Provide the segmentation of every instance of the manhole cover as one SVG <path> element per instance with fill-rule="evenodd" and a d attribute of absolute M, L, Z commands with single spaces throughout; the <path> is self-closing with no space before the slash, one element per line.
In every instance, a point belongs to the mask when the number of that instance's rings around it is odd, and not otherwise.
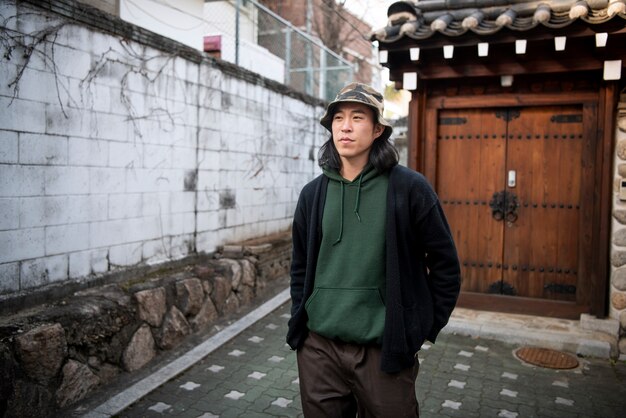
<path fill-rule="evenodd" d="M 571 369 L 578 366 L 578 360 L 572 355 L 559 351 L 545 348 L 527 347 L 523 347 L 515 351 L 515 355 L 521 360 L 528 363 L 538 366 L 556 369 Z"/>

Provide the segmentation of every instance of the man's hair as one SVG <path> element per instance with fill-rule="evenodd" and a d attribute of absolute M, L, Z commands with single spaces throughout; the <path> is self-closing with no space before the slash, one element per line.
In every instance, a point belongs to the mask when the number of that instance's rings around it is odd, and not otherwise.
<path fill-rule="evenodd" d="M 369 161 L 380 173 L 384 172 L 398 164 L 399 158 L 398 152 L 392 143 L 387 139 L 383 139 L 379 138 L 375 139 L 370 150 L 369 157 Z M 341 159 L 333 141 L 332 132 L 330 137 L 320 148 L 318 154 L 318 166 L 333 169 L 339 171 L 342 166 Z M 379 123 L 376 119 L 375 124 Z"/>

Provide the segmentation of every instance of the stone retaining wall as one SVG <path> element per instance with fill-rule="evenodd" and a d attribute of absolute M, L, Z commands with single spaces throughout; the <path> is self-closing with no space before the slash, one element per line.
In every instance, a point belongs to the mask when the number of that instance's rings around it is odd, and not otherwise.
<path fill-rule="evenodd" d="M 288 274 L 290 241 L 288 235 L 277 235 L 269 241 L 227 246 L 218 254 L 174 271 L 81 291 L 67 298 L 1 319 L 0 328 L 0 417 L 41 417 L 53 415 L 55 411 L 73 404 L 125 374 L 141 369 L 164 352 L 179 346 L 189 335 L 206 330 L 219 318 L 234 312 L 246 305 L 269 283 Z"/>
<path fill-rule="evenodd" d="M 620 326 L 619 350 L 622 355 L 626 355 L 626 203 L 619 198 L 620 181 L 626 178 L 626 92 L 622 92 L 618 108 L 616 138 L 616 145 L 614 165 L 613 216 L 611 238 L 611 276 L 609 317 L 619 320 Z"/>

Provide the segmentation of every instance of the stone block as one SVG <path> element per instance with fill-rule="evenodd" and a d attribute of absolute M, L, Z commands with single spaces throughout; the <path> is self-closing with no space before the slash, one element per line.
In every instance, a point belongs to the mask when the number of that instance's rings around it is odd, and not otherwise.
<path fill-rule="evenodd" d="M 198 230 L 196 237 L 196 250 L 200 253 L 211 253 L 216 251 L 218 245 L 221 241 L 219 235 L 214 229 L 208 231 Z"/>
<path fill-rule="evenodd" d="M 214 209 L 209 211 L 199 211 L 197 219 L 197 232 L 206 232 L 211 233 L 220 229 L 221 225 L 221 214 L 219 210 Z M 213 205 L 216 205 L 219 200 L 219 195 L 214 192 L 213 196 L 215 200 L 213 200 Z M 213 243 L 217 244 L 217 240 L 213 240 L 212 239 Z M 207 252 L 214 251 L 212 250 L 207 250 Z"/>
<path fill-rule="evenodd" d="M 142 248 L 142 258 L 148 265 L 152 265 L 160 263 L 168 260 L 169 256 L 168 256 L 166 248 L 169 247 L 169 238 L 165 237 L 159 239 L 151 240 L 144 242 Z"/>
<path fill-rule="evenodd" d="M 145 144 L 143 146 L 142 154 L 143 160 L 142 167 L 147 169 L 164 168 L 172 168 L 172 154 L 176 148 L 168 146 Z M 193 153 L 195 161 L 195 149 L 189 150 Z"/>
<path fill-rule="evenodd" d="M 22 366 L 29 377 L 38 382 L 45 383 L 57 376 L 67 355 L 67 346 L 64 329 L 59 323 L 41 325 L 35 328 L 15 337 L 15 346 L 17 355 L 21 362 Z"/>
<path fill-rule="evenodd" d="M 20 164 L 55 165 L 67 165 L 68 161 L 68 138 L 64 136 L 46 135 L 20 133 L 19 140 L 19 160 Z"/>
<path fill-rule="evenodd" d="M 255 265 L 249 260 L 245 259 L 241 259 L 239 262 L 242 268 L 242 284 L 251 287 L 255 285 L 257 275 Z"/>
<path fill-rule="evenodd" d="M 62 408 L 72 404 L 82 399 L 90 392 L 100 385 L 101 381 L 99 377 L 91 371 L 88 366 L 77 361 L 70 359 L 63 367 L 61 384 L 56 393 L 57 404 Z"/>
<path fill-rule="evenodd" d="M 48 197 L 33 197 L 23 198 L 19 200 L 20 206 L 19 221 L 22 228 L 56 225 L 65 224 L 69 222 L 67 209 L 69 204 L 69 199 L 65 196 L 50 196 Z"/>
<path fill-rule="evenodd" d="M 212 289 L 211 297 L 219 313 L 223 313 L 225 303 L 227 298 L 230 296 L 232 288 L 230 280 L 220 275 L 218 275 L 213 278 Z"/>
<path fill-rule="evenodd" d="M 621 310 L 626 309 L 626 292 L 621 292 L 617 291 L 612 293 L 611 299 L 611 303 L 613 307 L 617 310 Z"/>
<path fill-rule="evenodd" d="M 120 115 L 109 113 L 96 113 L 94 123 L 97 129 L 97 135 L 92 136 L 97 138 L 109 140 L 109 147 L 113 145 L 123 143 L 128 144 L 132 144 L 136 141 L 134 128 L 136 128 L 129 119 L 130 116 L 128 111 L 124 111 L 124 113 Z M 112 163 L 118 159 L 111 159 L 116 157 L 110 148 L 109 149 L 109 167 L 117 167 L 119 165 Z M 134 150 L 141 150 L 142 143 L 138 141 L 135 144 Z M 141 167 L 141 158 L 135 162 L 134 167 Z M 133 153 L 133 157 L 137 156 Z M 123 156 L 116 156 L 119 158 Z"/>
<path fill-rule="evenodd" d="M 116 378 L 117 378 L 120 373 L 120 369 L 113 365 L 108 363 L 104 363 L 99 366 L 94 372 L 99 378 L 102 383 L 105 384 L 111 383 Z"/>
<path fill-rule="evenodd" d="M 255 292 L 254 288 L 245 285 L 241 285 L 237 290 L 236 293 L 239 303 L 240 306 L 244 306 L 248 304 L 252 301 L 255 296 Z"/>
<path fill-rule="evenodd" d="M 89 168 L 89 185 L 91 194 L 110 193 L 119 193 L 125 190 L 126 180 L 126 170 L 123 168 L 116 168 L 109 167 L 105 168 Z"/>
<path fill-rule="evenodd" d="M 194 213 L 195 209 L 195 201 L 196 191 L 180 191 L 178 192 L 173 192 L 169 193 L 170 198 L 170 213 Z"/>
<path fill-rule="evenodd" d="M 0 264 L 0 294 L 10 293 L 18 291 L 20 287 L 19 263 L 15 262 L 11 263 Z"/>
<path fill-rule="evenodd" d="M 57 104 L 51 103 L 47 103 L 45 109 L 45 133 L 52 135 L 60 135 L 80 137 L 86 138 L 92 136 L 92 118 L 91 114 L 82 110 L 66 106 L 62 107 Z"/>
<path fill-rule="evenodd" d="M 91 68 L 91 55 L 78 49 L 76 49 L 60 45 L 55 48 L 55 62 L 57 65 L 56 69 L 59 74 L 72 78 L 83 79 L 87 76 Z"/>
<path fill-rule="evenodd" d="M 143 198 L 141 193 L 119 193 L 115 194 L 110 194 L 108 201 L 108 209 L 109 219 L 134 218 L 142 216 L 142 202 Z"/>
<path fill-rule="evenodd" d="M 625 140 L 621 140 L 617 142 L 616 149 L 615 151 L 617 156 L 622 160 L 626 160 L 626 142 Z"/>
<path fill-rule="evenodd" d="M 181 147 L 176 147 L 168 151 L 171 153 L 171 164 L 172 168 L 179 169 L 195 169 L 198 165 L 196 160 L 197 158 L 197 152 L 195 148 Z"/>
<path fill-rule="evenodd" d="M 18 162 L 18 136 L 17 132 L 5 131 L 0 131 L 0 163 L 5 164 L 14 164 Z"/>
<path fill-rule="evenodd" d="M 167 309 L 166 300 L 166 293 L 164 287 L 159 287 L 152 289 L 144 290 L 136 292 L 133 296 L 138 305 L 138 310 L 139 318 L 154 327 L 160 327 Z"/>
<path fill-rule="evenodd" d="M 0 108 L 4 110 L 0 114 L 0 125 L 4 129 L 14 131 L 23 131 L 26 127 L 30 133 L 42 133 L 46 132 L 46 104 L 17 98 L 13 99 L 9 97 L 0 97 Z"/>
<path fill-rule="evenodd" d="M 170 213 L 172 194 L 168 193 L 151 192 L 149 193 L 142 193 L 143 200 L 142 201 L 142 215 L 147 216 L 160 215 L 164 213 Z"/>
<path fill-rule="evenodd" d="M 20 277 L 21 289 L 30 289 L 56 282 L 63 281 L 68 279 L 68 255 L 59 255 L 39 258 L 23 261 L 21 265 Z"/>
<path fill-rule="evenodd" d="M 215 158 L 222 150 L 222 132 L 214 126 L 208 126 L 205 128 L 201 128 L 199 135 L 199 150 L 209 150 L 214 151 L 217 153 L 207 154 L 207 158 L 202 158 L 203 164 L 209 164 L 206 168 L 208 169 L 219 170 L 219 159 Z M 215 114 L 218 112 L 208 111 L 208 114 Z M 215 165 L 211 166 L 210 164 L 211 160 Z"/>
<path fill-rule="evenodd" d="M 157 354 L 154 340 L 149 325 L 144 324 L 135 332 L 124 352 L 122 358 L 122 364 L 127 371 L 131 372 L 139 369 L 151 361 Z"/>
<path fill-rule="evenodd" d="M 238 288 L 240 283 L 243 278 L 243 269 L 239 261 L 227 258 L 222 258 L 224 259 L 217 260 L 214 264 L 216 271 L 221 274 L 225 277 L 230 278 L 231 282 L 231 288 L 234 289 Z M 243 247 L 241 247 L 241 251 L 243 254 Z"/>
<path fill-rule="evenodd" d="M 196 332 L 204 328 L 218 318 L 218 314 L 217 310 L 211 299 L 207 296 L 200 309 L 198 313 L 189 321 L 195 333 Z"/>
<path fill-rule="evenodd" d="M 626 330 L 626 311 L 622 311 L 619 315 L 619 320 L 620 326 L 622 330 Z M 626 351 L 625 352 L 626 354 Z"/>
<path fill-rule="evenodd" d="M 587 314 L 581 314 L 580 319 L 580 325 L 582 329 L 586 330 L 597 331 L 605 333 L 612 336 L 618 336 L 620 327 L 619 322 L 615 319 L 608 318 L 600 319 L 594 316 Z"/>
<path fill-rule="evenodd" d="M 156 341 L 160 349 L 169 350 L 179 345 L 185 337 L 191 333 L 191 327 L 182 312 L 174 306 L 172 306 L 165 317 L 161 327 L 156 334 Z"/>
<path fill-rule="evenodd" d="M 140 143 L 122 142 L 117 142 L 111 141 L 109 144 L 109 167 L 132 168 L 138 168 L 142 167 L 143 151 L 144 146 Z"/>
<path fill-rule="evenodd" d="M 126 244 L 109 247 L 109 261 L 110 265 L 121 267 L 133 266 L 139 264 L 142 260 L 142 242 Z"/>
<path fill-rule="evenodd" d="M 626 228 L 621 228 L 616 230 L 615 230 L 613 234 L 613 243 L 618 246 L 626 246 Z"/>
<path fill-rule="evenodd" d="M 162 234 L 172 236 L 180 235 L 185 233 L 185 214 L 162 214 L 161 218 Z"/>
<path fill-rule="evenodd" d="M 199 170 L 198 174 L 197 185 L 197 190 L 205 191 L 210 192 L 218 192 L 221 188 L 221 177 L 219 171 L 209 170 Z"/>
<path fill-rule="evenodd" d="M 43 256 L 45 253 L 44 228 L 29 228 L 27 229 L 5 231 L 0 231 L 0 263 L 5 263 Z"/>
<path fill-rule="evenodd" d="M 206 295 L 210 296 L 213 288 L 211 282 L 208 280 L 202 280 L 203 289 Z"/>
<path fill-rule="evenodd" d="M 41 167 L 35 166 L 28 166 L 6 165 L 2 164 L 0 167 L 0 196 L 5 197 L 16 197 L 39 196 L 44 195 L 44 173 Z"/>
<path fill-rule="evenodd" d="M 109 143 L 108 141 L 96 139 L 88 139 L 73 137 L 68 139 L 68 163 L 73 166 L 104 167 L 108 165 Z"/>
<path fill-rule="evenodd" d="M 73 252 L 69 254 L 69 272 L 70 278 L 77 278 L 84 277 L 88 275 L 102 273 L 108 271 L 108 250 L 104 249 L 97 250 L 92 250 Z"/>
<path fill-rule="evenodd" d="M 184 235 L 172 236 L 170 240 L 170 259 L 180 259 L 194 252 L 194 236 L 191 234 L 182 234 Z"/>
<path fill-rule="evenodd" d="M 576 351 L 577 355 L 585 357 L 590 357 L 603 358 L 607 359 L 611 358 L 611 346 L 609 342 L 584 339 L 580 341 Z"/>
<path fill-rule="evenodd" d="M 621 291 L 626 291 L 626 268 L 617 268 L 613 273 L 611 280 L 612 285 L 617 289 Z"/>
<path fill-rule="evenodd" d="M 234 313 L 238 311 L 241 304 L 240 303 L 239 299 L 235 293 L 231 293 L 225 301 L 222 310 L 222 314 L 226 315 Z"/>
<path fill-rule="evenodd" d="M 43 71 L 27 66 L 20 79 L 18 97 L 21 99 L 44 103 L 58 103 L 60 98 L 67 90 L 68 79 L 57 73 L 56 74 L 48 70 Z M 66 103 L 68 102 L 61 97 L 61 102 Z"/>
<path fill-rule="evenodd" d="M 81 224 L 73 224 L 47 227 L 45 233 L 46 255 L 53 255 L 89 249 L 89 226 L 86 222 Z"/>
<path fill-rule="evenodd" d="M 90 239 L 90 248 L 106 247 L 114 245 L 118 245 L 124 243 L 124 236 L 126 231 L 127 223 L 125 220 L 111 220 L 113 221 L 95 222 L 90 223 L 90 229 L 89 233 Z"/>
<path fill-rule="evenodd" d="M 611 264 L 616 267 L 620 267 L 626 264 L 626 251 L 614 251 L 611 255 Z"/>
<path fill-rule="evenodd" d="M 135 192 L 139 193 L 144 192 L 156 192 L 160 191 L 158 185 L 159 182 L 169 183 L 173 180 L 168 177 L 168 173 L 163 170 L 150 170 L 138 169 L 130 167 L 127 171 L 126 180 L 126 192 L 134 193 Z"/>
<path fill-rule="evenodd" d="M 19 198 L 0 198 L 0 230 L 19 229 Z"/>
<path fill-rule="evenodd" d="M 204 301 L 204 292 L 201 281 L 197 278 L 189 278 L 175 283 L 176 295 L 176 305 L 184 315 L 196 315 L 200 310 Z"/>
<path fill-rule="evenodd" d="M 64 195 L 89 194 L 89 169 L 84 167 L 43 167 L 45 178 L 45 195 Z"/>
<path fill-rule="evenodd" d="M 100 194 L 91 194 L 87 195 L 74 195 L 68 198 L 68 203 L 65 211 L 67 212 L 67 223 L 71 223 L 94 222 L 107 220 L 107 212 L 108 200 L 106 195 Z"/>

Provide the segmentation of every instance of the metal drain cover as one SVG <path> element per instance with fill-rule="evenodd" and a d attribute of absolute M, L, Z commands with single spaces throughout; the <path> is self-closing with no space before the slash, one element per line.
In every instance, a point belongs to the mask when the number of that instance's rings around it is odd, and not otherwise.
<path fill-rule="evenodd" d="M 560 351 L 545 348 L 529 347 L 523 347 L 516 350 L 515 354 L 520 360 L 537 366 L 555 369 L 571 369 L 577 367 L 579 363 L 576 357 Z"/>

